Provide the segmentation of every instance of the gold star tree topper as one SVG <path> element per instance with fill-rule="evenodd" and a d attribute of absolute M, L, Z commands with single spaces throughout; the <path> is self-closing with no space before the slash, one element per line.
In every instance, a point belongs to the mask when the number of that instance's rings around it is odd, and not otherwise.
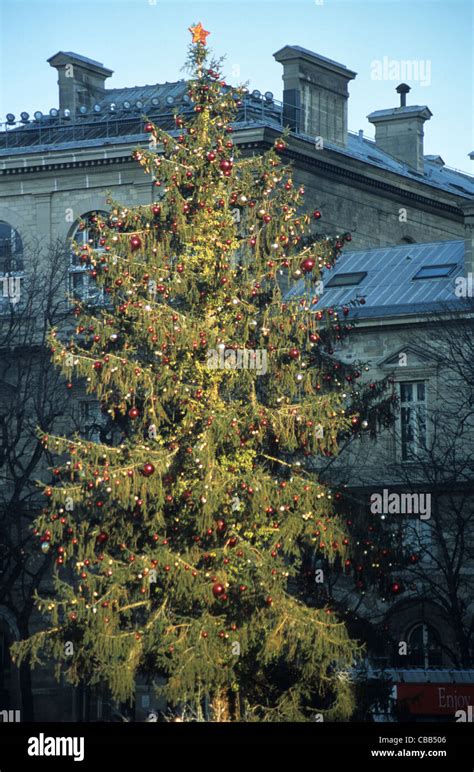
<path fill-rule="evenodd" d="M 210 32 L 206 31 L 203 27 L 201 21 L 197 25 L 189 27 L 189 31 L 191 32 L 192 36 L 192 43 L 201 43 L 202 45 L 206 45 L 206 39 Z"/>

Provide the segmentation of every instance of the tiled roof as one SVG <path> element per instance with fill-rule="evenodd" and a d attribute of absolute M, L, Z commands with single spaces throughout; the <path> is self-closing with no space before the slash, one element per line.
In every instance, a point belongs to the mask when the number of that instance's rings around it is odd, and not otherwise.
<path fill-rule="evenodd" d="M 366 318 L 395 317 L 460 308 L 467 303 L 474 311 L 474 303 L 457 297 L 454 292 L 456 278 L 464 274 L 464 240 L 450 240 L 440 242 L 383 247 L 367 250 L 344 252 L 333 269 L 324 271 L 322 278 L 325 287 L 318 302 L 310 307 L 315 311 L 328 307 L 345 305 L 358 298 L 363 298 L 365 303 L 352 308 L 350 316 L 362 319 Z M 448 276 L 440 278 L 413 278 L 423 266 L 454 265 Z M 355 286 L 327 286 L 328 282 L 339 274 L 366 272 L 366 276 Z M 306 294 L 305 284 L 302 279 L 287 292 L 287 299 L 296 298 Z M 309 292 L 310 298 L 317 294 Z"/>

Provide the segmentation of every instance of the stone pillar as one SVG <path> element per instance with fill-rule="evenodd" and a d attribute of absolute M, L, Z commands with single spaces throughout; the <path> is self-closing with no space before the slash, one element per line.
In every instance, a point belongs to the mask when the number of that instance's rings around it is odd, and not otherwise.
<path fill-rule="evenodd" d="M 69 109 L 74 117 L 81 106 L 91 108 L 95 102 L 101 98 L 105 92 L 105 80 L 113 74 L 112 70 L 104 67 L 102 63 L 87 58 L 72 52 L 59 52 L 46 61 L 58 71 L 59 101 L 60 110 Z"/>
<path fill-rule="evenodd" d="M 293 129 L 315 137 L 319 137 L 343 146 L 347 145 L 347 122 L 348 82 L 357 75 L 343 65 L 300 47 L 287 45 L 274 54 L 274 58 L 283 65 L 283 82 L 284 123 Z"/>
<path fill-rule="evenodd" d="M 405 163 L 411 168 L 420 173 L 424 172 L 423 138 L 424 134 L 423 127 L 425 121 L 430 119 L 432 114 L 428 107 L 414 105 L 406 107 L 401 107 L 376 111 L 367 116 L 368 120 L 375 126 L 375 142 L 377 147 L 397 159 Z"/>

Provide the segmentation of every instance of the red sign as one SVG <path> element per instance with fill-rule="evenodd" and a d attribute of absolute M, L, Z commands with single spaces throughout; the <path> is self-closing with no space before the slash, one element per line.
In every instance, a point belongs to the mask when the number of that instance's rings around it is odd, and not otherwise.
<path fill-rule="evenodd" d="M 403 707 L 413 714 L 436 715 L 454 715 L 457 710 L 466 710 L 468 706 L 474 706 L 474 684 L 465 685 L 460 683 L 434 684 L 421 683 L 417 684 L 398 683 L 397 688 L 397 703 L 404 703 Z"/>

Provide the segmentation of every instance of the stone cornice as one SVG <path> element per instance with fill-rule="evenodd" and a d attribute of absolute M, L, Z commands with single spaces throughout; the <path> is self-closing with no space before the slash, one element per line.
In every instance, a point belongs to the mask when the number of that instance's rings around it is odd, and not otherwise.
<path fill-rule="evenodd" d="M 398 201 L 407 201 L 432 209 L 443 212 L 460 222 L 464 221 L 460 205 L 451 204 L 397 185 L 395 180 L 398 176 L 389 171 L 375 167 L 370 169 L 370 175 L 349 166 L 361 165 L 363 162 L 350 158 L 346 159 L 347 163 L 343 165 L 339 159 L 330 157 L 336 154 L 329 150 L 308 152 L 304 140 L 296 136 L 291 136 L 283 156 L 283 160 L 320 172 L 326 177 L 339 180 L 367 190 L 378 190 L 392 196 Z M 135 136 L 118 145 L 90 147 L 77 147 L 73 149 L 47 150 L 39 157 L 40 163 L 32 163 L 33 159 L 38 153 L 27 153 L 19 157 L 0 158 L 0 178 L 13 177 L 36 173 L 104 167 L 136 163 L 131 156 L 131 148 L 140 145 L 147 146 L 147 140 L 140 140 Z M 240 150 L 255 149 L 265 150 L 273 146 L 275 138 L 281 133 L 277 130 L 264 125 L 240 128 L 234 135 Z M 414 180 L 404 179 L 403 184 L 410 184 L 419 188 L 423 187 Z M 394 182 L 378 179 L 377 173 L 386 177 L 393 178 Z M 446 196 L 452 196 L 455 200 L 455 195 L 440 189 L 439 194 Z M 314 156 L 325 152 L 325 159 Z"/>

